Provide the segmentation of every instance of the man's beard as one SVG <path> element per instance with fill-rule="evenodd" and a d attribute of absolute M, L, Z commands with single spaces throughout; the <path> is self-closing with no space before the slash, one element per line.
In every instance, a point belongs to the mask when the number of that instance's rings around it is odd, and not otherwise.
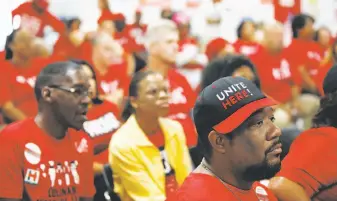
<path fill-rule="evenodd" d="M 249 181 L 253 182 L 254 181 L 258 181 L 266 179 L 269 179 L 276 175 L 280 170 L 281 168 L 281 163 L 271 165 L 265 160 L 262 164 L 254 165 L 247 168 L 243 174 L 243 178 L 245 181 Z"/>

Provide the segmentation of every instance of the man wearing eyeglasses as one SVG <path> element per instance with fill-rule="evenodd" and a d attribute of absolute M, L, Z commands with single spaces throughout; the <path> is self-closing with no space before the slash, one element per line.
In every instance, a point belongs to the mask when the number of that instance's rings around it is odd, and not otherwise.
<path fill-rule="evenodd" d="M 11 201 L 61 201 L 65 200 L 70 201 L 91 201 L 95 191 L 93 180 L 92 161 L 92 150 L 90 145 L 84 134 L 80 132 L 82 125 L 86 119 L 86 113 L 90 99 L 88 96 L 89 80 L 86 75 L 81 66 L 72 62 L 57 62 L 49 65 L 42 70 L 37 78 L 34 90 L 38 105 L 38 113 L 35 118 L 31 118 L 11 124 L 4 129 L 0 135 L 0 200 Z"/>

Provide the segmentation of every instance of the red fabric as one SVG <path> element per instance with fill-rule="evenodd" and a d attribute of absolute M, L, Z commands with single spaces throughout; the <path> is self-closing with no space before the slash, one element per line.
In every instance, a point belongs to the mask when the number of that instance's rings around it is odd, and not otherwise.
<path fill-rule="evenodd" d="M 60 36 L 58 40 L 56 42 L 54 46 L 53 53 L 53 55 L 56 55 L 61 57 L 73 59 L 75 58 L 79 58 L 80 56 L 80 47 L 76 47 L 70 40 L 67 36 Z"/>
<path fill-rule="evenodd" d="M 212 40 L 207 44 L 206 48 L 205 53 L 208 58 L 209 62 L 210 61 L 214 58 L 224 49 L 225 49 L 226 45 L 230 44 L 228 42 L 228 41 L 222 38 L 217 38 Z"/>
<path fill-rule="evenodd" d="M 128 35 L 132 37 L 136 44 L 135 49 L 136 52 L 141 52 L 145 51 L 144 40 L 144 36 L 145 34 L 147 29 L 147 25 L 141 24 L 142 25 L 134 24 L 130 24 L 132 25 L 127 25 L 126 30 L 127 28 Z"/>
<path fill-rule="evenodd" d="M 176 190 L 178 189 L 178 184 L 176 179 L 174 170 L 168 160 L 167 155 L 164 148 L 165 142 L 164 134 L 160 131 L 152 135 L 149 135 L 147 136 L 152 143 L 160 150 L 164 168 L 165 174 L 166 175 L 165 182 L 165 190 L 167 199 L 172 199 Z"/>
<path fill-rule="evenodd" d="M 46 9 L 44 12 L 40 13 L 33 9 L 32 2 L 27 2 L 22 4 L 18 7 L 12 11 L 12 16 L 14 17 L 17 15 L 21 16 L 21 26 L 23 26 L 28 29 L 35 35 L 41 37 L 43 36 L 43 31 L 44 27 L 48 25 L 50 26 L 56 31 L 60 33 L 64 33 L 66 29 L 65 25 L 48 11 Z"/>
<path fill-rule="evenodd" d="M 39 73 L 44 63 L 38 62 L 42 60 L 33 60 L 30 66 L 24 67 L 17 67 L 12 64 L 8 62 L 5 62 L 1 65 L 3 70 L 3 75 L 4 80 L 0 87 L 3 92 L 3 94 L 0 99 L 0 105 L 4 104 L 5 102 L 10 101 L 19 109 L 28 116 L 34 116 L 37 112 L 37 102 L 35 98 L 34 92 L 34 88 L 36 77 Z"/>
<path fill-rule="evenodd" d="M 289 6 L 284 6 L 281 4 L 282 0 L 273 0 L 274 10 L 274 16 L 276 20 L 283 23 L 287 21 L 289 16 L 292 15 L 296 15 L 300 13 L 301 11 L 301 0 L 291 0 L 293 1 L 293 5 Z"/>
<path fill-rule="evenodd" d="M 123 48 L 127 53 L 131 53 L 143 51 L 144 49 L 143 45 L 137 43 L 134 38 L 130 35 L 128 30 L 126 28 L 124 31 L 120 32 L 115 32 L 114 36 L 113 37 Z"/>
<path fill-rule="evenodd" d="M 197 136 L 195 127 L 193 122 L 190 116 L 191 109 L 193 108 L 197 95 L 193 90 L 189 84 L 185 77 L 172 68 L 168 73 L 168 78 L 170 86 L 170 92 L 171 94 L 169 102 L 169 117 L 180 122 L 184 128 L 185 133 L 188 146 L 195 146 L 197 142 Z"/>
<path fill-rule="evenodd" d="M 92 169 L 92 148 L 86 139 L 86 135 L 72 130 L 71 134 L 67 134 L 64 139 L 58 140 L 43 132 L 35 123 L 33 117 L 25 120 L 9 125 L 0 133 L 0 140 L 3 144 L 0 147 L 0 175 L 1 179 L 0 186 L 0 197 L 4 198 L 21 199 L 26 200 L 23 196 L 25 190 L 31 200 L 48 200 L 52 199 L 59 200 L 79 200 L 80 197 L 92 197 L 95 192 L 93 180 L 94 177 Z"/>
<path fill-rule="evenodd" d="M 107 9 L 106 9 L 102 11 L 101 15 L 98 19 L 97 23 L 100 24 L 104 22 L 105 21 L 111 21 L 115 20 L 116 16 L 116 14 L 112 13 Z"/>
<path fill-rule="evenodd" d="M 6 55 L 5 51 L 0 51 L 0 62 L 4 61 L 6 56 Z"/>
<path fill-rule="evenodd" d="M 313 78 L 317 75 L 320 64 L 320 63 L 324 57 L 324 52 L 320 46 L 319 44 L 314 41 L 308 41 L 297 39 L 293 39 L 291 43 L 287 49 L 286 49 L 288 56 L 288 60 L 294 72 L 297 71 L 298 73 L 298 67 L 304 65 L 306 69 L 310 72 L 310 74 Z"/>
<path fill-rule="evenodd" d="M 291 84 L 297 83 L 299 78 L 298 72 L 292 72 L 293 68 L 291 68 L 287 58 L 287 54 L 286 51 L 282 51 L 282 52 L 276 55 L 271 54 L 261 47 L 258 52 L 250 57 L 253 63 L 255 64 L 262 87 L 262 91 L 277 101 L 281 103 L 286 103 L 292 99 L 292 88 Z"/>
<path fill-rule="evenodd" d="M 261 45 L 255 42 L 251 42 L 245 41 L 238 39 L 233 45 L 235 52 L 248 56 L 249 56 L 256 53 L 261 46 Z"/>
<path fill-rule="evenodd" d="M 184 37 L 184 38 L 179 40 L 178 42 L 179 52 L 183 51 L 185 47 L 185 46 L 190 45 L 196 46 L 197 49 L 198 47 L 198 42 L 195 38 L 189 37 Z M 203 65 L 197 64 L 187 64 L 183 66 L 183 68 L 190 69 L 202 69 L 204 68 Z"/>
<path fill-rule="evenodd" d="M 92 135 L 90 139 L 94 146 L 102 144 L 109 144 L 110 141 L 113 134 L 119 126 L 116 121 L 119 117 L 120 113 L 118 107 L 114 104 L 105 100 L 101 105 L 95 105 L 89 109 L 87 115 L 88 121 L 83 125 L 89 125 L 86 123 L 90 123 L 90 128 L 84 130 Z M 108 163 L 108 156 L 109 152 L 107 148 L 106 150 L 97 155 L 94 156 L 94 161 L 100 163 L 104 164 Z"/>
<path fill-rule="evenodd" d="M 254 183 L 252 189 L 248 190 L 242 190 L 228 184 L 226 186 L 220 181 L 216 178 L 212 176 L 204 174 L 196 173 L 192 173 L 184 182 L 182 186 L 178 190 L 174 199 L 168 200 L 166 201 L 211 201 L 241 201 L 277 201 L 277 198 L 264 186 L 258 182 Z"/>
<path fill-rule="evenodd" d="M 336 199 L 337 195 L 337 188 L 336 184 L 337 178 L 337 130 L 332 127 L 324 127 L 316 129 L 311 129 L 306 131 L 296 138 L 292 145 L 288 154 L 282 162 L 282 168 L 277 176 L 285 177 L 288 179 L 301 185 L 312 199 L 314 201 L 324 200 L 325 201 L 332 201 Z"/>

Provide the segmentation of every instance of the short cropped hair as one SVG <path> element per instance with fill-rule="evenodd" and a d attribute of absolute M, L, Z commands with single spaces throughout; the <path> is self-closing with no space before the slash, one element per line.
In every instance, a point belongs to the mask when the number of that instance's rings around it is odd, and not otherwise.
<path fill-rule="evenodd" d="M 299 30 L 301 30 L 306 25 L 307 21 L 308 20 L 312 20 L 310 21 L 315 22 L 315 20 L 312 16 L 304 14 L 300 14 L 298 15 L 297 15 L 293 17 L 291 25 L 292 25 L 293 38 L 298 38 L 298 34 Z"/>
<path fill-rule="evenodd" d="M 37 77 L 34 89 L 35 96 L 37 101 L 41 101 L 40 100 L 42 96 L 41 93 L 41 89 L 46 86 L 54 85 L 55 83 L 55 78 L 59 76 L 66 76 L 69 71 L 72 70 L 80 70 L 82 66 L 74 62 L 68 61 L 61 61 L 63 62 L 58 62 L 52 63 L 48 65 L 41 71 Z"/>
<path fill-rule="evenodd" d="M 146 48 L 150 48 L 148 47 L 154 42 L 161 40 L 162 37 L 165 33 L 170 32 L 178 32 L 177 26 L 176 25 L 173 21 L 166 19 L 162 19 L 152 24 L 149 24 L 149 25 L 145 34 L 145 44 Z"/>

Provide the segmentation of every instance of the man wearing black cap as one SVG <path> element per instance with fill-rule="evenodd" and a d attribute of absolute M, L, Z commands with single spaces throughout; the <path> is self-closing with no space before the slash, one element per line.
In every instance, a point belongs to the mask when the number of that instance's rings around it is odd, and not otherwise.
<path fill-rule="evenodd" d="M 272 179 L 269 186 L 280 201 L 292 201 L 296 200 L 303 201 L 318 201 L 322 200 L 327 201 L 335 201 L 337 197 L 337 124 L 337 65 L 330 69 L 325 78 L 323 84 L 323 88 L 325 96 L 321 98 L 321 105 L 319 110 L 313 120 L 313 128 L 304 132 L 297 137 L 293 143 L 288 154 L 282 163 L 282 168 L 275 178 Z"/>
<path fill-rule="evenodd" d="M 196 169 L 185 181 L 176 194 L 176 201 L 257 201 L 262 200 L 275 201 L 277 200 L 269 190 L 257 181 L 264 179 L 273 177 L 279 170 L 281 166 L 280 155 L 282 151 L 279 139 L 281 133 L 279 128 L 274 125 L 274 119 L 272 106 L 276 103 L 267 97 L 251 82 L 241 77 L 225 77 L 214 82 L 202 91 L 195 105 L 193 112 L 195 123 L 201 144 L 204 149 L 204 159 Z"/>

